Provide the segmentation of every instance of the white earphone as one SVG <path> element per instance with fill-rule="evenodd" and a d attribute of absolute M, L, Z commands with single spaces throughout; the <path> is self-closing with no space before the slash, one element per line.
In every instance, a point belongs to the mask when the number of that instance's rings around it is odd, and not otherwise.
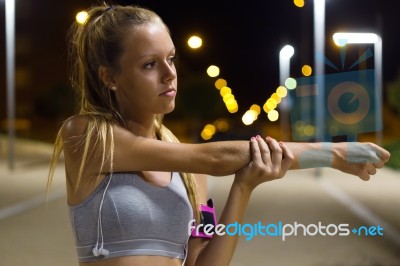
<path fill-rule="evenodd" d="M 109 254 L 109 250 L 105 249 L 101 247 L 100 250 L 97 246 L 93 248 L 92 251 L 93 255 L 96 257 L 101 256 L 99 255 L 108 256 Z"/>
<path fill-rule="evenodd" d="M 104 248 L 104 240 L 102 228 L 102 220 L 101 216 L 102 212 L 102 207 L 103 205 L 106 192 L 109 186 L 113 176 L 112 173 L 111 173 L 108 181 L 103 193 L 99 208 L 98 220 L 97 227 L 97 241 L 95 246 L 92 250 L 93 255 L 96 257 L 100 256 L 100 255 L 104 256 L 108 256 L 110 252 L 109 251 L 109 250 Z M 100 248 L 99 246 L 100 238 L 101 239 Z"/>

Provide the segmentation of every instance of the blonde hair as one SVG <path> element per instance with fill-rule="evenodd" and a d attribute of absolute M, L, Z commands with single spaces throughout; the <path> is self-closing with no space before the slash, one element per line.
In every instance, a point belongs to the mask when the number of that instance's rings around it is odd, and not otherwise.
<path fill-rule="evenodd" d="M 85 115 L 89 118 L 83 144 L 83 154 L 79 169 L 75 190 L 78 189 L 86 163 L 90 154 L 89 150 L 90 144 L 99 145 L 102 151 L 102 160 L 99 171 L 101 172 L 106 162 L 110 163 L 111 172 L 113 172 L 114 139 L 112 125 L 124 126 L 124 122 L 118 112 L 118 107 L 114 92 L 107 88 L 98 75 L 100 65 L 118 72 L 119 68 L 118 61 L 123 51 L 122 43 L 127 31 L 149 23 L 162 24 L 168 31 L 168 28 L 157 14 L 150 10 L 144 8 L 131 6 L 109 6 L 104 4 L 87 9 L 89 17 L 84 24 L 80 25 L 75 22 L 71 28 L 68 36 L 69 40 L 69 58 L 72 72 L 70 79 L 72 87 L 78 92 L 79 100 L 79 114 Z M 200 216 L 196 182 L 193 174 L 181 173 L 181 177 L 185 185 L 189 200 L 192 206 L 196 219 L 200 220 Z M 54 150 L 50 165 L 47 187 L 47 192 L 51 185 L 56 165 L 63 148 L 63 143 L 61 135 L 62 126 L 57 135 L 54 145 Z M 174 134 L 162 124 L 163 115 L 157 115 L 154 121 L 156 135 L 161 140 L 171 142 L 180 142 Z M 106 152 L 106 147 L 110 147 L 109 152 Z"/>

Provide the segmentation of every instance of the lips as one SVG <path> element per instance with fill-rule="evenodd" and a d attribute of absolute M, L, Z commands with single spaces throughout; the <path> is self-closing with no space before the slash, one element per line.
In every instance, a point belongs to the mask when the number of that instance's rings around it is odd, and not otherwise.
<path fill-rule="evenodd" d="M 169 89 L 165 91 L 160 94 L 159 96 L 163 96 L 172 97 L 176 95 L 176 90 L 174 89 Z"/>

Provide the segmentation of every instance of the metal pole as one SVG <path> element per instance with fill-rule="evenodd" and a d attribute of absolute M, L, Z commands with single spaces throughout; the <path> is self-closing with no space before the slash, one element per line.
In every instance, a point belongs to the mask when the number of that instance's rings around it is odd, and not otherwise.
<path fill-rule="evenodd" d="M 381 107 L 381 110 L 375 112 L 375 119 L 376 123 L 382 127 L 383 127 L 382 111 L 383 102 L 382 93 L 382 40 L 380 36 L 378 36 L 378 39 L 376 43 L 374 43 L 374 50 L 375 58 L 374 56 L 375 74 L 375 108 Z M 380 128 L 382 129 L 376 131 L 377 144 L 381 146 L 383 141 L 382 134 L 383 128 Z"/>
<path fill-rule="evenodd" d="M 323 141 L 324 135 L 324 107 L 325 91 L 324 64 L 323 57 L 325 53 L 325 0 L 314 0 L 313 5 L 314 3 L 313 13 L 314 11 L 314 62 L 316 82 L 318 92 L 315 98 L 315 115 L 316 137 L 316 141 Z M 315 176 L 321 176 L 321 168 L 315 168 Z"/>
<path fill-rule="evenodd" d="M 288 132 L 289 128 L 288 126 L 289 122 L 288 115 L 289 104 L 288 102 L 289 92 L 288 95 L 285 97 L 281 99 L 280 107 L 281 113 L 280 123 L 281 129 L 281 137 L 283 141 L 288 141 Z M 280 67 L 280 85 L 284 87 L 285 81 L 289 76 L 289 60 L 291 59 L 282 59 L 281 57 L 283 56 L 280 56 L 280 60 L 279 59 Z"/>
<path fill-rule="evenodd" d="M 7 90 L 7 110 L 8 132 L 8 166 L 11 171 L 15 168 L 15 152 L 14 148 L 15 138 L 15 0 L 6 0 L 5 4 L 6 22 L 6 68 Z"/>
<path fill-rule="evenodd" d="M 325 53 L 325 0 L 314 0 L 314 60 L 316 81 L 318 88 L 318 92 L 315 98 L 315 111 L 316 133 L 317 131 L 316 137 L 317 141 L 323 140 L 324 136 L 324 107 L 325 93 L 324 64 L 323 57 Z"/>

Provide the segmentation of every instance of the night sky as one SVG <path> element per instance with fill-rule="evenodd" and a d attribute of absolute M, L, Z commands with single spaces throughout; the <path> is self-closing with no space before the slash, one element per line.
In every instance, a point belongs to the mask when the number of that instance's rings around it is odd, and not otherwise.
<path fill-rule="evenodd" d="M 213 64 L 220 66 L 221 72 L 220 76 L 226 79 L 229 85 L 237 96 L 239 104 L 248 105 L 252 103 L 264 104 L 265 99 L 279 86 L 278 57 L 280 49 L 286 44 L 292 44 L 296 50 L 292 62 L 291 72 L 293 76 L 301 76 L 300 69 L 303 64 L 313 65 L 313 1 L 305 0 L 305 8 L 296 8 L 291 0 L 269 1 L 209 1 L 167 1 L 143 0 L 141 1 L 113 1 L 122 4 L 136 4 L 151 8 L 159 14 L 171 29 L 173 39 L 178 49 L 178 55 L 186 61 L 185 65 L 195 71 L 204 72 L 208 65 Z M 398 72 L 400 55 L 400 16 L 394 6 L 395 0 L 326 0 L 326 49 L 327 57 L 334 62 L 339 62 L 339 53 L 337 48 L 333 46 L 331 36 L 336 31 L 368 31 L 375 32 L 381 35 L 383 40 L 384 62 L 384 77 L 385 81 L 393 80 Z M 185 42 L 187 38 L 191 33 L 197 33 L 204 38 L 204 46 L 201 51 L 194 52 L 187 49 Z M 351 56 L 350 50 L 347 56 Z"/>
<path fill-rule="evenodd" d="M 301 77 L 300 69 L 303 64 L 313 65 L 313 1 L 305 0 L 305 8 L 296 8 L 291 0 L 269 1 L 158 1 L 152 1 L 120 1 L 120 3 L 134 3 L 149 7 L 157 12 L 171 28 L 173 38 L 178 48 L 193 69 L 203 72 L 209 64 L 215 64 L 221 67 L 221 76 L 227 79 L 228 83 L 238 95 L 238 102 L 242 101 L 246 105 L 253 103 L 263 104 L 264 99 L 278 87 L 279 73 L 278 53 L 285 44 L 291 44 L 295 49 L 291 70 L 293 76 Z M 331 35 L 337 31 L 353 31 L 376 32 L 382 36 L 383 44 L 384 80 L 389 82 L 398 74 L 400 54 L 400 17 L 394 5 L 395 0 L 326 0 L 326 55 L 333 63 L 340 64 L 340 57 L 338 48 L 333 45 Z M 188 51 L 185 46 L 185 39 L 193 32 L 199 33 L 204 39 L 205 44 L 202 51 L 196 53 Z M 371 45 L 358 46 L 359 51 L 350 48 L 347 54 L 348 58 L 357 58 L 359 52 L 374 47 Z M 327 73 L 331 70 L 327 66 Z"/>

